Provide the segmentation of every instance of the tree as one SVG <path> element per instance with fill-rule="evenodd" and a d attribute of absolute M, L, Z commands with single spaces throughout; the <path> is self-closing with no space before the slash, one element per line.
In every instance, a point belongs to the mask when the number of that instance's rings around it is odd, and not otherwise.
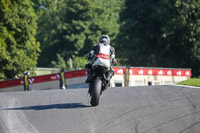
<path fill-rule="evenodd" d="M 45 10 L 52 13 L 52 16 L 57 16 L 56 21 L 52 20 L 49 24 L 49 20 L 44 18 L 40 26 L 46 28 L 43 30 L 41 30 L 41 36 L 43 36 L 48 33 L 51 39 L 41 41 L 41 47 L 42 51 L 41 55 L 39 59 L 39 66 L 51 66 L 51 61 L 56 59 L 57 52 L 65 60 L 71 58 L 75 60 L 82 57 L 92 48 L 95 43 L 98 43 L 98 40 L 101 34 L 108 34 L 111 38 L 112 41 L 115 38 L 119 31 L 119 26 L 118 22 L 120 7 L 120 0 L 114 0 L 110 1 L 104 0 L 100 1 L 90 0 L 81 0 L 83 1 L 75 0 L 65 0 L 62 4 L 62 10 L 56 9 L 51 12 L 49 6 L 44 6 Z M 56 27 L 47 27 L 47 22 L 49 26 L 50 24 L 54 25 Z M 50 32 L 42 32 L 46 29 Z M 56 0 L 51 0 L 52 2 Z M 44 39 L 46 37 L 42 37 Z M 38 18 L 41 19 L 43 18 Z"/>
<path fill-rule="evenodd" d="M 200 64 L 200 28 L 200 12 L 199 14 L 200 6 L 200 2 L 196 1 L 184 0 L 167 0 L 159 1 L 153 0 L 147 1 L 131 0 L 127 0 L 123 11 L 120 16 L 121 23 L 120 32 L 119 36 L 123 36 L 123 39 L 118 40 L 122 42 L 118 45 L 118 49 L 123 48 L 125 49 L 121 52 L 123 64 L 129 63 L 128 64 L 136 66 L 148 66 L 171 67 L 188 67 L 193 69 L 193 75 L 195 76 L 200 74 L 199 64 Z"/>
<path fill-rule="evenodd" d="M 8 79 L 23 73 L 26 70 L 33 70 L 37 63 L 37 58 L 39 54 L 40 49 L 39 48 L 39 44 L 40 43 L 36 42 L 35 36 L 37 27 L 36 21 L 37 17 L 33 8 L 33 4 L 34 5 L 31 1 L 27 0 L 12 0 L 14 1 L 6 0 L 1 0 L 0 3 L 0 46 L 1 44 L 0 50 L 1 54 L 0 59 L 0 78 Z"/>
<path fill-rule="evenodd" d="M 75 57 L 75 59 L 74 57 L 72 61 L 72 58 L 69 58 L 66 62 L 66 70 L 71 71 L 72 70 L 76 70 L 85 69 L 85 65 L 87 64 L 88 60 L 86 58 L 82 57 Z"/>
<path fill-rule="evenodd" d="M 66 65 L 65 61 L 58 53 L 57 55 L 57 60 L 59 61 L 55 62 L 57 61 L 53 61 L 51 62 L 53 67 L 59 68 L 62 69 L 62 68 L 66 69 L 67 68 Z"/>
<path fill-rule="evenodd" d="M 38 23 L 38 28 L 36 36 L 38 42 L 39 41 L 41 45 L 41 53 L 39 57 L 38 64 L 38 66 L 43 67 L 50 67 L 51 65 L 51 61 L 56 60 L 57 60 L 57 56 L 55 55 L 58 53 L 60 55 L 57 51 L 58 49 L 56 45 L 60 38 L 60 28 L 63 24 L 63 19 L 64 15 L 63 14 L 65 13 L 66 3 L 67 0 L 50 0 L 46 1 L 42 0 L 34 0 L 32 1 L 36 4 L 35 5 L 34 7 L 38 16 L 37 25 Z"/>

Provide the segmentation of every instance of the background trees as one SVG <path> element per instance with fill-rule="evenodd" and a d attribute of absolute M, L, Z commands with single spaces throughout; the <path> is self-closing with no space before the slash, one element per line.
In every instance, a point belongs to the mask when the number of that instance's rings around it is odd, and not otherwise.
<path fill-rule="evenodd" d="M 154 0 L 145 1 L 135 0 L 126 0 L 125 9 L 121 12 L 120 16 L 121 24 L 119 37 L 123 37 L 124 38 L 117 41 L 121 41 L 120 42 L 117 50 L 123 47 L 125 49 L 122 51 L 116 51 L 121 53 L 123 58 L 122 62 L 125 64 L 129 64 L 135 66 L 146 66 L 169 67 L 173 67 L 192 68 L 194 77 L 200 74 L 200 70 L 199 66 L 200 62 L 200 35 L 200 2 L 196 1 L 184 0 L 164 0 L 160 1 Z"/>
<path fill-rule="evenodd" d="M 0 54 L 0 78 L 11 78 L 22 73 L 26 70 L 32 69 L 37 65 L 39 67 L 65 67 L 70 71 L 69 58 L 71 58 L 73 63 L 74 68 L 84 68 L 87 61 L 84 56 L 94 45 L 102 34 L 108 34 L 111 39 L 111 45 L 115 47 L 116 51 L 116 57 L 118 60 L 118 65 L 145 66 L 154 67 L 173 67 L 192 68 L 193 77 L 200 75 L 200 2 L 197 0 L 150 0 L 146 1 L 134 0 L 80 0 L 22 0 L 0 0 Z M 40 48 L 41 52 L 39 57 Z"/>
<path fill-rule="evenodd" d="M 36 41 L 35 37 L 37 26 L 36 19 L 37 21 L 37 16 L 34 11 L 33 6 L 34 5 L 31 1 L 27 0 L 11 0 L 13 1 L 7 0 L 1 0 L 0 3 L 0 53 L 1 51 L 0 58 L 0 77 L 5 79 L 8 78 L 12 78 L 20 73 L 23 73 L 25 70 L 29 70 L 34 69 L 37 63 L 38 52 L 40 51 L 39 47 L 39 43 Z"/>
<path fill-rule="evenodd" d="M 62 38 L 60 34 L 60 30 L 63 25 L 64 21 L 63 22 L 66 5 L 66 0 L 34 0 L 35 5 L 34 7 L 37 14 L 38 18 L 37 22 L 38 28 L 36 36 L 37 40 L 40 42 L 41 46 L 40 45 L 41 51 L 41 55 L 39 56 L 38 65 L 38 66 L 43 67 L 49 67 L 51 66 L 51 62 L 52 60 L 56 60 L 57 58 L 56 54 L 58 53 L 59 46 L 56 46 L 60 40 L 60 38 Z"/>
<path fill-rule="evenodd" d="M 91 49 L 95 43 L 98 43 L 98 39 L 101 34 L 109 34 L 113 41 L 114 37 L 115 38 L 119 31 L 119 25 L 118 20 L 119 16 L 120 8 L 119 0 L 114 0 L 110 1 L 104 0 L 99 1 L 93 0 L 81 0 L 83 1 L 75 0 L 65 0 L 59 3 L 54 6 L 52 6 L 58 10 L 51 10 L 50 6 L 44 6 L 43 2 L 40 6 L 45 7 L 38 9 L 43 11 L 41 18 L 45 20 L 38 27 L 47 27 L 38 34 L 37 37 L 39 40 L 42 39 L 41 42 L 42 46 L 41 47 L 42 52 L 39 58 L 38 66 L 47 66 L 45 67 L 51 66 L 51 60 L 57 61 L 56 54 L 58 54 L 67 62 L 69 58 L 72 58 L 77 67 L 84 68 L 85 64 L 74 61 L 76 60 L 80 60 L 80 58 L 86 62 L 87 62 L 84 56 Z M 43 15 L 47 17 L 49 13 L 53 14 L 48 18 L 44 19 Z M 49 4 L 55 3 L 56 0 L 50 0 Z M 50 36 L 45 40 L 44 35 Z M 46 28 L 50 31 L 45 31 Z M 51 24 L 53 26 L 48 28 Z"/>

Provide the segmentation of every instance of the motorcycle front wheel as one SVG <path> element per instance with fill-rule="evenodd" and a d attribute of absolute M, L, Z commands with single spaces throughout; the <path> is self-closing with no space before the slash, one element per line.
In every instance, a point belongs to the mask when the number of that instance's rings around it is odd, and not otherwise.
<path fill-rule="evenodd" d="M 101 87 L 102 81 L 100 79 L 96 78 L 93 83 L 92 93 L 91 100 L 90 102 L 92 106 L 97 106 L 99 104 L 99 100 L 101 91 Z"/>

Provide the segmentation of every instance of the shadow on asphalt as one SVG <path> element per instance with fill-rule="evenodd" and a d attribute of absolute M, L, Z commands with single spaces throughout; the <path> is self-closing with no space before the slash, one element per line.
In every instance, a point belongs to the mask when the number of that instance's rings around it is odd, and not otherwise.
<path fill-rule="evenodd" d="M 84 108 L 91 107 L 91 106 L 80 104 L 82 103 L 67 103 L 63 104 L 56 104 L 44 105 L 28 106 L 17 108 L 7 108 L 2 110 L 41 110 L 56 109 L 69 109 L 80 108 Z"/>

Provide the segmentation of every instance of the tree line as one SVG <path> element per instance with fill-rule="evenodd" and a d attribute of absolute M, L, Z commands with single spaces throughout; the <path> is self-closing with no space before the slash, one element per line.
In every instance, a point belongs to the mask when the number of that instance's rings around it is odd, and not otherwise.
<path fill-rule="evenodd" d="M 196 77 L 200 75 L 200 12 L 200 2 L 197 0 L 150 0 L 146 1 L 134 0 L 81 0 L 4 0 L 0 0 L 0 79 L 7 79 L 12 78 L 27 70 L 32 71 L 37 67 L 65 67 L 67 70 L 74 69 L 84 68 L 87 61 L 84 57 L 87 52 L 98 42 L 100 35 L 105 34 L 109 35 L 111 39 L 111 45 L 116 49 L 116 57 L 118 61 L 118 65 L 129 65 L 134 66 L 192 68 L 192 74 Z M 73 68 L 70 68 L 69 58 L 73 60 Z"/>

